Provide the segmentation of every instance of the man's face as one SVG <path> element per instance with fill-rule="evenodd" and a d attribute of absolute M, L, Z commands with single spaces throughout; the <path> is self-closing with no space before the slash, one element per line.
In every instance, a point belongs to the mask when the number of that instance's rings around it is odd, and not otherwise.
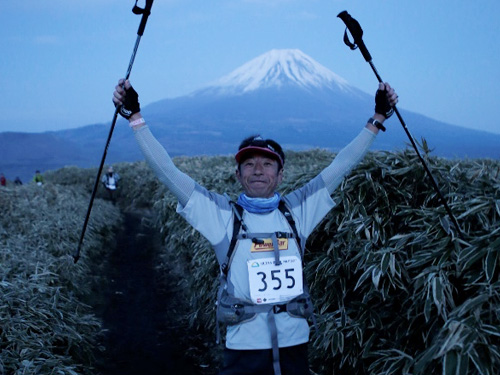
<path fill-rule="evenodd" d="M 252 155 L 241 163 L 236 171 L 237 178 L 241 184 L 246 195 L 255 198 L 269 198 L 273 196 L 278 185 L 281 183 L 283 175 L 283 169 L 279 169 L 279 163 L 274 159 L 258 154 Z"/>

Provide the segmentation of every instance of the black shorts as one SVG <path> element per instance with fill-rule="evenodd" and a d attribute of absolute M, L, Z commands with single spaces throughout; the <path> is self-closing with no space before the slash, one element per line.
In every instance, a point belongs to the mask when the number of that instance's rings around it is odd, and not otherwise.
<path fill-rule="evenodd" d="M 234 350 L 225 348 L 224 353 L 224 364 L 218 375 L 274 375 L 272 349 L 258 350 Z M 309 375 L 308 354 L 308 343 L 279 349 L 280 363 L 282 375 Z"/>

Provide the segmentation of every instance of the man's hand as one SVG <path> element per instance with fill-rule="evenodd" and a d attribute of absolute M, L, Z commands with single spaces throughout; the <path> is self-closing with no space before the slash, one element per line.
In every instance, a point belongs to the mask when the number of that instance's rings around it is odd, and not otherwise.
<path fill-rule="evenodd" d="M 124 81 L 123 79 L 120 79 L 117 85 L 113 94 L 113 102 L 115 106 L 119 108 L 119 114 L 128 120 L 134 114 L 140 112 L 140 105 L 138 99 L 138 94 L 133 88 L 128 80 Z"/>
<path fill-rule="evenodd" d="M 375 98 L 375 113 L 382 115 L 386 119 L 392 116 L 394 112 L 393 107 L 397 104 L 398 100 L 398 96 L 392 87 L 387 83 L 379 83 L 379 87 L 376 93 Z"/>

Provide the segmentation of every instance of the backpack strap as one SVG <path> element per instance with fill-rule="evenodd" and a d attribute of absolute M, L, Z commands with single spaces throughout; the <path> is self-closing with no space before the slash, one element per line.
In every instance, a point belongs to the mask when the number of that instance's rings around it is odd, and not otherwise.
<path fill-rule="evenodd" d="M 221 266 L 221 271 L 226 277 L 228 273 L 230 261 L 235 248 L 236 244 L 238 240 L 238 235 L 242 226 L 245 231 L 247 230 L 246 226 L 243 222 L 242 218 L 243 212 L 243 207 L 234 202 L 231 200 L 228 202 L 231 204 L 234 218 L 233 221 L 233 232 L 232 237 L 227 253 L 226 258 L 224 262 Z"/>
<path fill-rule="evenodd" d="M 278 208 L 287 220 L 289 224 L 296 239 L 302 258 L 303 258 L 304 253 L 304 249 L 302 248 L 301 239 L 298 233 L 295 222 L 291 213 L 285 202 L 282 200 L 280 200 Z"/>
<path fill-rule="evenodd" d="M 292 215 L 289 209 L 283 200 L 280 200 L 279 207 L 278 207 L 287 220 L 293 232 L 297 242 L 303 261 L 304 261 L 304 254 L 305 250 L 302 246 L 301 239 L 299 235 Z M 313 325 L 316 331 L 318 330 L 315 316 L 314 312 L 314 308 L 312 302 L 310 299 L 309 288 L 303 271 L 304 285 L 304 291 L 309 299 L 309 303 L 311 303 L 311 316 L 313 323 Z"/>

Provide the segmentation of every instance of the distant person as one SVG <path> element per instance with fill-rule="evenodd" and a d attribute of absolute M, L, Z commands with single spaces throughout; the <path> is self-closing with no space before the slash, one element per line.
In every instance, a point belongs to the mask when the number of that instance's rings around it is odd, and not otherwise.
<path fill-rule="evenodd" d="M 19 186 L 22 185 L 22 182 L 20 178 L 19 179 L 19 175 L 18 177 L 17 175 L 14 181 L 15 185 Z"/>
<path fill-rule="evenodd" d="M 120 177 L 118 173 L 114 171 L 112 166 L 111 165 L 108 169 L 107 173 L 102 177 L 101 181 L 108 192 L 109 193 L 109 197 L 114 203 L 115 199 L 115 194 L 114 194 L 118 186 L 118 183 L 120 179 Z"/>
<path fill-rule="evenodd" d="M 35 175 L 33 178 L 33 181 L 39 186 L 43 185 L 44 183 L 44 178 L 40 171 L 38 170 L 36 170 Z"/>
<path fill-rule="evenodd" d="M 352 169 L 362 160 L 380 129 L 385 130 L 383 122 L 393 114 L 398 97 L 389 84 L 380 83 L 375 98 L 375 110 L 358 134 L 334 159 L 325 169 L 303 186 L 282 197 L 276 190 L 283 179 L 285 155 L 278 142 L 258 136 L 248 137 L 242 141 L 235 155 L 235 176 L 243 190 L 235 203 L 229 197 L 208 190 L 176 167 L 168 153 L 153 135 L 141 114 L 137 93 L 128 81 L 120 80 L 113 94 L 113 101 L 120 114 L 127 119 L 137 141 L 150 167 L 178 200 L 177 212 L 212 243 L 221 270 L 217 314 L 218 321 L 227 324 L 226 343 L 223 366 L 218 375 L 248 374 L 261 375 L 310 375 L 308 360 L 309 327 L 307 319 L 312 314 L 312 306 L 303 274 L 303 253 L 307 237 L 335 205 L 331 195 Z M 333 128 L 331 138 L 336 138 Z"/>
<path fill-rule="evenodd" d="M 0 175 L 0 186 L 6 186 L 6 179 L 3 173 L 1 174 Z"/>

